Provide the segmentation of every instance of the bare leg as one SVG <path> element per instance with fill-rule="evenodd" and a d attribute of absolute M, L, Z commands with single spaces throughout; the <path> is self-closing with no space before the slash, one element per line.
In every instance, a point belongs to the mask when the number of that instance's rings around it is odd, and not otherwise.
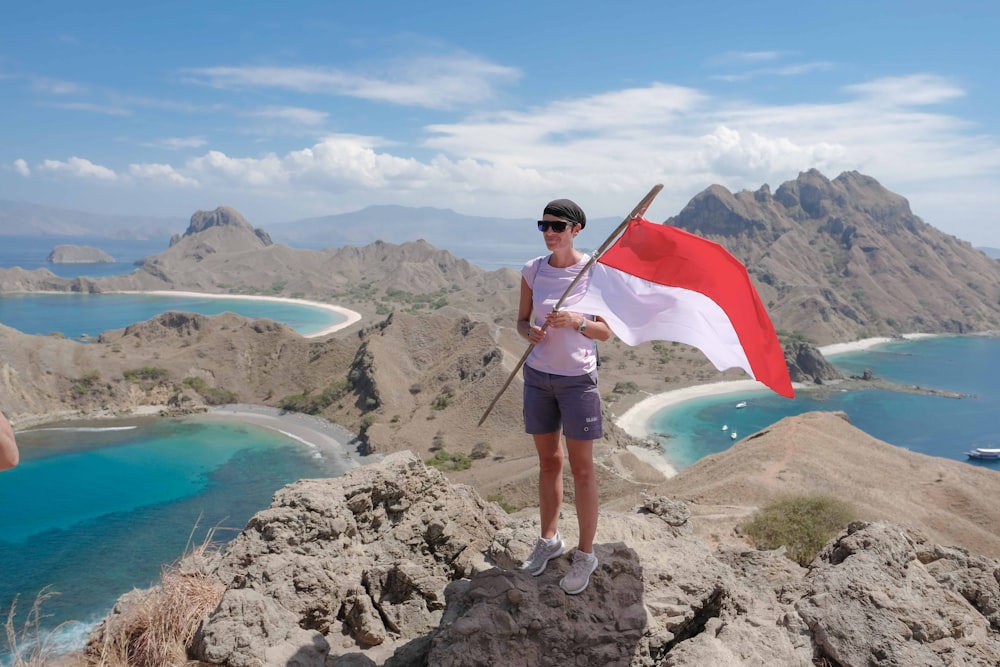
<path fill-rule="evenodd" d="M 539 461 L 539 502 L 541 525 L 541 536 L 548 540 L 557 534 L 559 513 L 563 497 L 563 483 L 562 474 L 564 459 L 564 454 L 560 439 L 560 431 L 550 433 L 533 435 Z"/>
<path fill-rule="evenodd" d="M 575 502 L 579 526 L 579 539 L 578 550 L 593 554 L 593 544 L 596 533 L 598 518 L 598 495 L 593 456 L 593 440 L 577 440 L 567 438 L 567 446 L 570 464 L 574 480 Z"/>

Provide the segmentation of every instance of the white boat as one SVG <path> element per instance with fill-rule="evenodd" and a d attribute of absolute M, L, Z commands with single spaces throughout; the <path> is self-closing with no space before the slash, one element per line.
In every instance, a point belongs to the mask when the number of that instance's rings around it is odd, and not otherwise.
<path fill-rule="evenodd" d="M 966 453 L 969 458 L 995 460 L 993 459 L 1000 460 L 1000 448 L 983 448 L 979 447 L 969 451 Z"/>
<path fill-rule="evenodd" d="M 739 408 L 744 408 L 747 406 L 747 402 L 746 401 L 742 401 L 736 404 L 736 408 L 741 409 Z"/>
<path fill-rule="evenodd" d="M 738 434 L 735 431 L 730 434 L 731 439 L 735 440 L 736 439 L 738 438 Z"/>
<path fill-rule="evenodd" d="M 723 425 L 722 428 L 723 432 L 724 431 L 728 430 L 728 425 Z"/>

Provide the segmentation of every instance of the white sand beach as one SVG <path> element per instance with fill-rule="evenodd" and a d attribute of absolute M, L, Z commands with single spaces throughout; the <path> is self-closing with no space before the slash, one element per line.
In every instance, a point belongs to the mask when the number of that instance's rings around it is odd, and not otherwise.
<path fill-rule="evenodd" d="M 631 407 L 615 420 L 616 424 L 631 436 L 641 440 L 649 438 L 652 434 L 648 427 L 650 420 L 661 411 L 685 402 L 696 399 L 762 389 L 764 385 L 752 379 L 724 381 L 687 387 L 650 396 Z M 826 357 L 847 353 L 863 351 L 876 346 L 897 340 L 889 337 L 874 337 L 851 342 L 834 344 L 817 348 Z M 677 474 L 677 470 L 668 464 L 660 453 L 640 447 L 630 446 L 628 450 L 645 462 L 659 469 L 667 478 Z M 907 334 L 902 337 L 909 340 L 933 336 L 937 334 Z"/>
<path fill-rule="evenodd" d="M 351 442 L 357 437 L 344 427 L 315 416 L 285 411 L 278 408 L 245 404 L 231 404 L 209 408 L 208 412 L 195 415 L 191 418 L 200 420 L 209 419 L 244 422 L 272 430 L 302 443 L 314 451 L 316 455 L 338 461 L 347 469 L 370 462 L 373 457 L 362 457 L 352 450 Z"/>
<path fill-rule="evenodd" d="M 354 311 L 335 305 L 321 302 L 283 297 L 205 293 L 182 291 L 155 290 L 153 291 L 122 291 L 116 293 L 125 294 L 146 294 L 162 296 L 172 296 L 198 298 L 240 299 L 247 300 L 269 301 L 287 303 L 313 307 L 335 313 L 346 318 L 345 321 L 304 336 L 310 338 L 318 337 L 330 334 L 345 328 L 361 320 L 361 315 Z"/>

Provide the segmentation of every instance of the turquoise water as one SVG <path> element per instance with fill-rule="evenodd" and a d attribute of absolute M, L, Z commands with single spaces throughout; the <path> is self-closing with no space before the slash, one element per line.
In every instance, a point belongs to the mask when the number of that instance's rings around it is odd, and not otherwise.
<path fill-rule="evenodd" d="M 84 336 L 95 337 L 108 330 L 124 328 L 130 324 L 147 320 L 167 311 L 176 311 L 212 315 L 230 311 L 251 318 L 266 318 L 287 324 L 303 335 L 309 335 L 345 321 L 343 316 L 328 310 L 302 303 L 263 300 L 140 294 L 0 294 L 0 323 L 29 334 L 42 335 L 58 332 L 73 340 Z"/>
<path fill-rule="evenodd" d="M 824 398 L 813 398 L 805 391 L 790 401 L 765 390 L 693 400 L 654 415 L 646 426 L 651 432 L 670 435 L 659 439 L 668 462 L 680 471 L 708 454 L 724 451 L 734 443 L 729 434 L 736 431 L 741 439 L 785 417 L 817 410 L 845 412 L 853 425 L 883 441 L 912 451 L 967 462 L 965 452 L 976 446 L 1000 447 L 1000 436 L 995 425 L 1000 414 L 1000 337 L 940 337 L 888 343 L 867 351 L 833 356 L 829 359 L 844 375 L 858 375 L 870 368 L 876 376 L 894 382 L 965 393 L 972 396 L 961 399 L 878 390 L 832 392 Z M 969 460 L 969 464 L 1000 469 L 1000 463 Z M 735 408 L 740 401 L 748 402 L 744 409 Z"/>
<path fill-rule="evenodd" d="M 187 543 L 200 544 L 210 529 L 217 528 L 216 539 L 229 540 L 239 532 L 254 513 L 267 507 L 275 490 L 299 478 L 340 476 L 345 470 L 343 461 L 321 456 L 311 447 L 271 430 L 245 424 L 193 419 L 188 420 L 148 419 L 18 432 L 22 464 L 0 475 L 0 608 L 5 613 L 17 595 L 19 611 L 25 612 L 44 587 L 58 594 L 44 603 L 44 630 L 48 632 L 65 622 L 77 621 L 61 629 L 54 641 L 67 648 L 81 645 L 87 628 L 105 615 L 119 596 L 135 587 L 144 588 L 158 580 L 161 565 L 175 561 L 185 550 Z"/>

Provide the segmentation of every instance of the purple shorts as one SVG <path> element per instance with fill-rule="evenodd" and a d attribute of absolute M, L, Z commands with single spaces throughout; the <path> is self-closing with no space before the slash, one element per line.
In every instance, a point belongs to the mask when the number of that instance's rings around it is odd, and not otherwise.
<path fill-rule="evenodd" d="M 555 432 L 561 428 L 566 437 L 579 440 L 595 440 L 603 437 L 603 426 L 597 372 L 575 376 L 567 376 L 543 373 L 524 364 L 523 369 L 524 390 L 523 413 L 526 432 L 534 435 Z"/>

